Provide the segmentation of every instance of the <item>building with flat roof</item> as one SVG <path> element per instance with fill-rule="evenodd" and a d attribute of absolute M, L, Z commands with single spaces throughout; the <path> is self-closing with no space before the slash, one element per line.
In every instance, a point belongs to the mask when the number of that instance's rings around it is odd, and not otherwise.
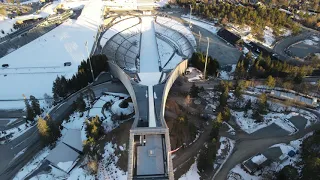
<path fill-rule="evenodd" d="M 282 90 L 272 90 L 270 94 L 273 96 L 278 97 L 276 98 L 286 99 L 294 101 L 305 104 L 309 106 L 316 107 L 318 105 L 317 98 L 309 96 L 305 96 L 301 94 L 288 91 Z"/>
<path fill-rule="evenodd" d="M 46 160 L 48 160 L 51 165 L 67 173 L 69 173 L 75 165 L 77 161 L 79 155 L 80 154 L 65 144 L 63 143 L 59 143 L 55 148 L 51 150 L 49 154 L 46 158 Z"/>
<path fill-rule="evenodd" d="M 143 140 L 136 144 L 137 152 L 136 170 L 137 170 L 136 174 L 140 176 L 141 175 L 163 175 L 165 171 L 163 170 L 165 169 L 164 164 L 164 156 L 163 154 L 165 149 L 164 148 L 164 139 L 165 138 L 160 135 L 144 135 L 146 136 L 141 136 L 141 140 Z"/>
<path fill-rule="evenodd" d="M 62 143 L 63 141 L 63 143 L 79 153 L 81 153 L 83 149 L 82 141 L 81 136 L 81 131 L 76 129 L 68 129 L 68 130 L 64 136 Z"/>

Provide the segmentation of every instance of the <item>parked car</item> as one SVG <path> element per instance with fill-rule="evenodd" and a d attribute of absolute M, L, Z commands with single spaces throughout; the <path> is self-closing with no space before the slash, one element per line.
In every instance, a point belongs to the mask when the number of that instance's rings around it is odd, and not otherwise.
<path fill-rule="evenodd" d="M 65 61 L 64 66 L 71 66 L 72 63 L 70 62 L 66 62 Z"/>

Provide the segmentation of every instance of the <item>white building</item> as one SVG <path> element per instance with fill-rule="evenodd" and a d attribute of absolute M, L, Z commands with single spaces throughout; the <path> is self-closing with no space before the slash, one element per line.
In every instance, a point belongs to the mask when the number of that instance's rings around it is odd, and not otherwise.
<path fill-rule="evenodd" d="M 286 91 L 272 90 L 270 94 L 276 97 L 290 100 L 297 101 L 301 103 L 303 103 L 310 106 L 316 107 L 317 105 L 317 98 L 313 97 L 309 97 L 300 95 L 301 94 Z"/>

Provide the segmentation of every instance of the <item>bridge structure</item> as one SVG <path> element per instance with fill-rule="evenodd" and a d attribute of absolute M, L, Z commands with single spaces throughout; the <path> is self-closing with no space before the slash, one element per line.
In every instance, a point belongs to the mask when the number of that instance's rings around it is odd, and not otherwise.
<path fill-rule="evenodd" d="M 154 16 L 141 16 L 133 25 L 118 32 L 108 39 L 101 51 L 112 58 L 108 61 L 110 71 L 112 75 L 123 83 L 131 97 L 135 111 L 135 118 L 130 131 L 128 153 L 128 180 L 135 179 L 174 179 L 172 161 L 170 152 L 171 150 L 169 131 L 164 117 L 165 111 L 165 106 L 169 91 L 176 79 L 185 72 L 188 65 L 188 59 L 194 50 L 191 43 L 184 43 L 184 49 L 178 49 L 173 52 L 185 52 L 186 56 L 183 56 L 173 69 L 162 69 L 160 58 L 161 54 L 159 49 L 156 28 L 157 24 Z M 186 37 L 182 36 L 184 42 L 189 40 Z M 185 51 L 188 45 L 189 51 Z M 175 48 L 180 48 L 178 44 Z M 175 31 L 173 28 L 169 31 Z M 167 43 L 172 45 L 172 42 Z M 131 66 L 128 69 L 127 65 Z M 182 33 L 175 33 L 181 35 Z"/>

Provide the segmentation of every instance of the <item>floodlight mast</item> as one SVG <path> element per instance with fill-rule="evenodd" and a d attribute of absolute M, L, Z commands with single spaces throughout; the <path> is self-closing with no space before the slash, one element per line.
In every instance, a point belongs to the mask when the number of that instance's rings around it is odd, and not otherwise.
<path fill-rule="evenodd" d="M 209 41 L 209 37 L 207 37 L 207 43 L 208 41 L 207 47 L 206 58 L 205 62 L 204 75 L 203 79 L 206 79 L 206 72 L 208 57 L 209 44 L 210 42 Z"/>
<path fill-rule="evenodd" d="M 190 30 L 192 28 L 191 21 L 192 9 L 192 5 L 190 3 L 189 7 L 190 5 L 190 11 L 189 20 L 189 24 Z"/>
<path fill-rule="evenodd" d="M 89 60 L 90 68 L 92 76 L 93 81 L 91 82 L 94 82 L 94 76 L 92 67 L 91 60 L 88 50 L 87 44 L 89 43 L 86 41 L 85 44 L 86 49 L 88 58 Z"/>

